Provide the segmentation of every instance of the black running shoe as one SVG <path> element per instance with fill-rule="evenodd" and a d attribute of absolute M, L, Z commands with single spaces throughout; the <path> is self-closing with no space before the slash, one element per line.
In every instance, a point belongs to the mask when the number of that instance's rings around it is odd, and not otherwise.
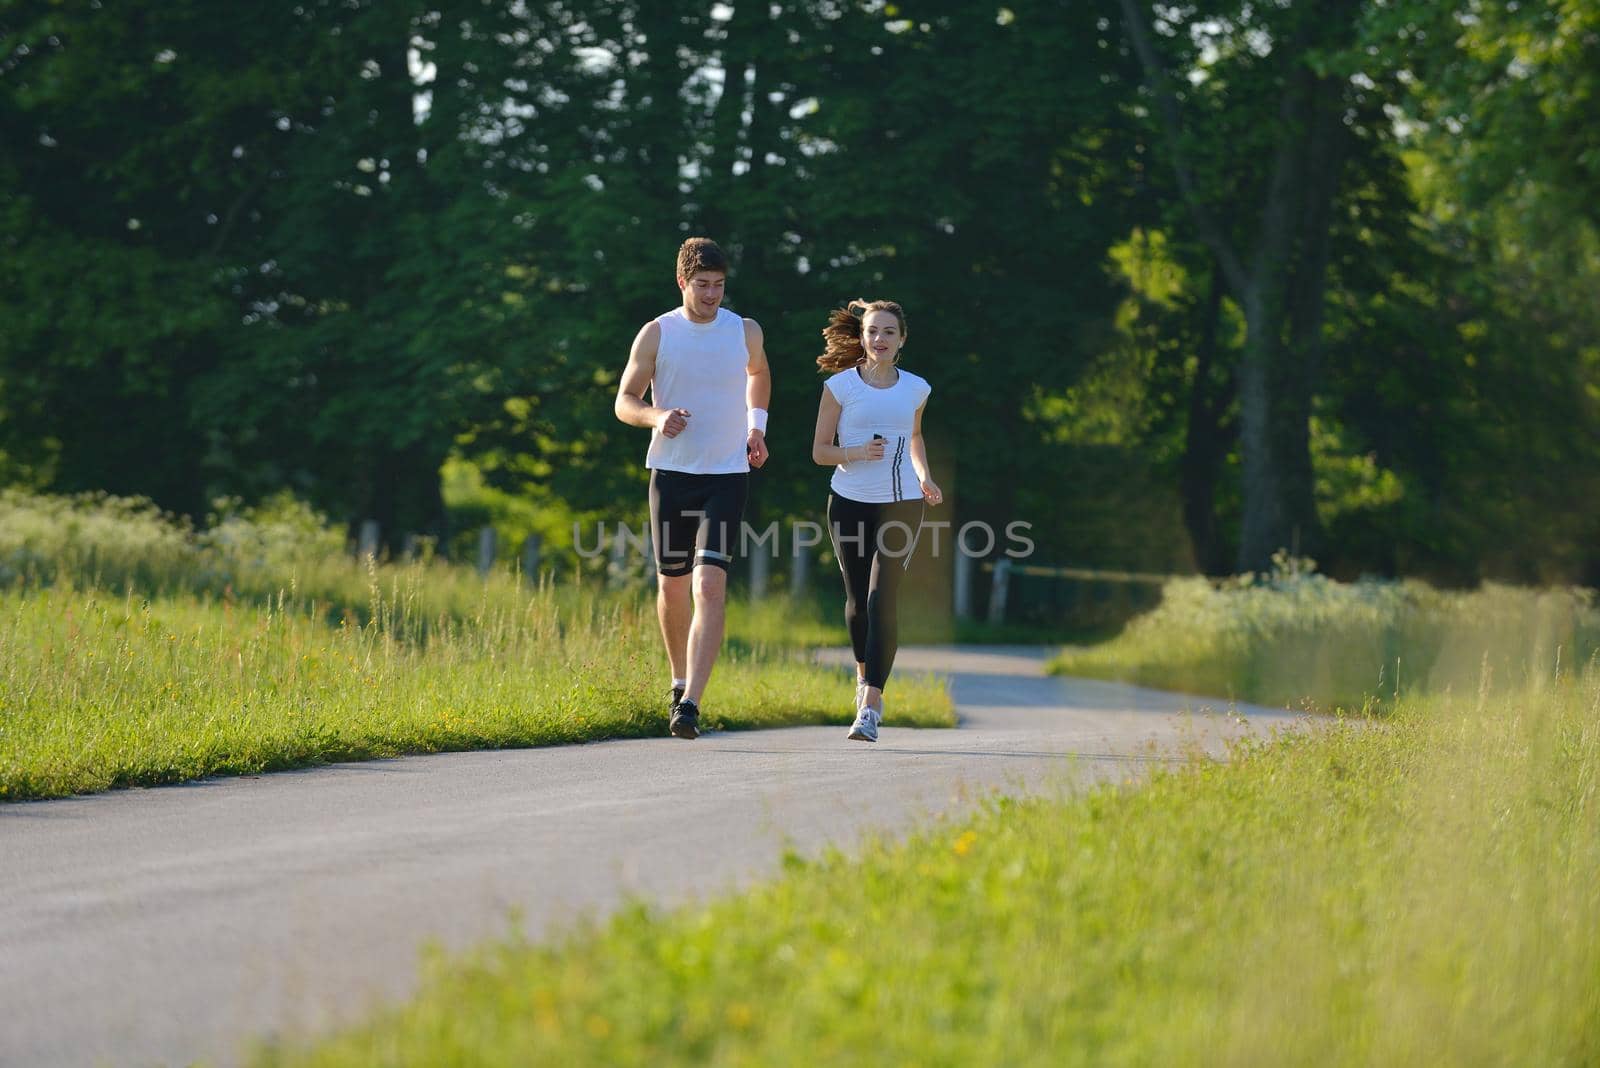
<path fill-rule="evenodd" d="M 695 702 L 690 699 L 683 699 L 675 704 L 671 713 L 669 729 L 671 734 L 677 737 L 687 739 L 696 739 L 699 733 L 698 726 L 699 711 Z"/>
<path fill-rule="evenodd" d="M 670 706 L 676 706 L 682 699 L 685 691 L 683 687 L 673 686 L 671 689 L 671 697 Z"/>

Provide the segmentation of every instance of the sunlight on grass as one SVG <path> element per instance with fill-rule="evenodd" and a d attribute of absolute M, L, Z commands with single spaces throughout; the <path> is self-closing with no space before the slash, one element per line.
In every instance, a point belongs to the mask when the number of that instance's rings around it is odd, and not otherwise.
<path fill-rule="evenodd" d="M 665 734 L 668 676 L 651 598 L 637 593 L 613 593 L 422 561 L 393 566 L 354 561 L 313 515 L 290 508 L 273 518 L 234 517 L 197 536 L 142 506 L 98 497 L 69 502 L 7 493 L 0 506 L 0 692 L 0 799 L 41 797 L 339 761 L 462 749 L 529 746 Z M 814 666 L 803 643 L 827 631 L 776 604 L 732 612 L 728 647 L 705 694 L 703 730 L 849 723 L 854 685 L 847 672 Z M 954 726 L 954 708 L 942 680 L 906 680 L 896 706 L 896 721 L 907 726 Z"/>
<path fill-rule="evenodd" d="M 1474 692 L 1484 679 L 1493 689 L 1513 689 L 1566 663 L 1583 665 L 1600 650 L 1600 613 L 1591 590 L 1577 589 L 1535 590 L 1490 585 L 1472 593 L 1439 591 L 1420 583 L 1368 581 L 1346 584 L 1304 573 L 1267 582 L 1235 580 L 1218 589 L 1205 579 L 1177 579 L 1166 584 L 1162 603 L 1108 643 L 1066 650 L 1050 664 L 1051 671 L 1267 704 L 1359 709 L 1371 703 L 1381 709 L 1405 693 Z"/>
<path fill-rule="evenodd" d="M 1122 638 L 1064 663 L 1328 708 L 1357 698 L 1384 715 L 1322 718 L 1315 728 L 1238 745 L 1226 765 L 1200 760 L 1152 774 L 1147 782 L 1029 801 L 994 799 L 976 814 L 935 824 L 908 841 L 871 843 L 855 857 L 788 858 L 784 875 L 747 893 L 665 913 L 641 906 L 546 942 L 517 937 L 459 957 L 431 958 L 420 996 L 327 1040 L 256 1049 L 257 1065 L 570 1063 L 768 1065 L 831 1063 L 1032 1064 L 1588 1064 L 1600 1059 L 1600 669 L 1588 658 L 1600 629 L 1586 594 L 1492 589 L 1465 595 L 1375 583 L 1346 587 L 1296 576 L 1291 583 L 1186 586 Z M 1373 684 L 1390 661 L 1411 666 L 1398 687 Z"/>
<path fill-rule="evenodd" d="M 1244 748 L 1230 766 L 1198 762 L 1134 788 L 1108 788 L 1071 800 L 995 801 L 974 817 L 935 826 L 910 842 L 871 845 L 856 859 L 791 860 L 782 879 L 709 905 L 659 913 L 642 906 L 544 945 L 516 938 L 459 959 L 434 959 L 421 996 L 325 1043 L 257 1051 L 257 1065 L 488 1064 L 548 1063 L 787 1065 L 826 1063 L 1031 1064 L 1594 1064 L 1600 1042 L 1600 678 L 1578 683 L 1567 677 L 1493 701 L 1477 694 L 1403 699 L 1381 726 L 1349 722 Z"/>
<path fill-rule="evenodd" d="M 404 610 L 380 599 L 373 623 L 329 626 L 318 612 L 285 604 L 249 607 L 182 596 L 147 600 L 54 589 L 0 597 L 0 799 L 54 796 L 129 785 L 171 782 L 217 773 L 254 773 L 318 763 L 460 749 L 533 746 L 665 733 L 667 680 L 653 614 L 645 607 L 616 605 L 545 589 L 531 593 L 520 612 L 489 611 L 468 620 L 436 620 L 427 642 L 407 641 Z M 790 656 L 730 653 L 718 667 L 705 701 L 705 729 L 740 729 L 811 723 L 847 724 L 851 718 L 852 686 L 848 673 L 819 668 Z M 895 717 L 905 726 L 952 726 L 953 708 L 941 682 L 920 680 L 904 686 Z"/>

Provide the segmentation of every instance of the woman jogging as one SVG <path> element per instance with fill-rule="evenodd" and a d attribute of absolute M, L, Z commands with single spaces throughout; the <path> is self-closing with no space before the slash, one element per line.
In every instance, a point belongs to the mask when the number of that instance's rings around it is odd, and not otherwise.
<path fill-rule="evenodd" d="M 845 587 L 845 615 L 857 666 L 856 713 L 848 738 L 876 742 L 883 715 L 883 691 L 893 664 L 897 645 L 896 596 L 920 527 L 924 504 L 939 505 L 943 495 L 930 473 L 920 424 L 930 388 L 928 381 L 897 366 L 907 333 L 904 311 L 894 301 L 855 301 L 833 312 L 823 332 L 826 350 L 816 361 L 823 372 L 831 372 L 821 396 L 812 452 L 815 463 L 835 467 L 827 509 L 834 551 L 839 560 Z"/>

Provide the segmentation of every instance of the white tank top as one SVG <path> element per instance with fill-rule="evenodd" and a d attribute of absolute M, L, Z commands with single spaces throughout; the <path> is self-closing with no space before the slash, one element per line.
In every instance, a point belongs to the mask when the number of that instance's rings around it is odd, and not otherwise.
<path fill-rule="evenodd" d="M 685 409 L 691 414 L 685 429 L 672 439 L 665 438 L 658 429 L 653 429 L 646 460 L 646 468 L 703 474 L 748 473 L 746 395 L 748 357 L 743 318 L 721 307 L 713 323 L 694 323 L 680 307 L 657 317 L 660 337 L 651 389 L 653 406 Z"/>
<path fill-rule="evenodd" d="M 839 444 L 846 448 L 870 443 L 875 433 L 885 438 L 883 460 L 863 460 L 837 465 L 830 486 L 838 495 L 864 504 L 922 499 L 922 492 L 909 457 L 909 445 L 915 424 L 915 414 L 932 391 L 926 379 L 901 369 L 896 382 L 887 388 L 875 388 L 867 384 L 854 367 L 827 378 L 825 386 L 842 406 L 837 433 Z"/>

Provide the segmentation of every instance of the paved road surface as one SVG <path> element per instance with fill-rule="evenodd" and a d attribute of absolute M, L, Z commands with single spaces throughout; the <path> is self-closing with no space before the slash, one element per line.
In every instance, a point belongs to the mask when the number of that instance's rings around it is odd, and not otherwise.
<path fill-rule="evenodd" d="M 896 668 L 949 672 L 962 723 L 952 731 L 895 729 L 891 685 L 888 721 L 877 744 L 846 742 L 842 727 L 706 735 L 691 743 L 668 738 L 411 758 L 0 807 L 0 1065 L 185 1064 L 197 1058 L 232 1063 L 249 1037 L 329 1025 L 414 989 L 418 948 L 430 938 L 453 948 L 505 932 L 514 907 L 531 933 L 611 908 L 631 894 L 670 904 L 725 890 L 774 873 L 787 846 L 811 852 L 828 843 L 851 844 L 867 831 L 901 832 L 989 791 L 1061 790 L 1131 775 L 1194 744 L 1220 755 L 1224 737 L 1295 721 L 1288 713 L 1242 707 L 1247 724 L 1195 699 L 1117 685 L 1046 677 L 1038 649 L 905 649 Z"/>

